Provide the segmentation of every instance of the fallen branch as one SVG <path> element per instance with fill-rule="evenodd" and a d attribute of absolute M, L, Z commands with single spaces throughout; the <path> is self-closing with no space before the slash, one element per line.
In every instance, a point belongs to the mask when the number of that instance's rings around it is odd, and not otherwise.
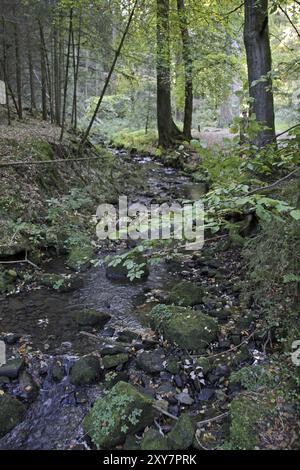
<path fill-rule="evenodd" d="M 31 161 L 19 162 L 21 161 L 15 162 L 10 162 L 0 163 L 0 168 L 3 167 L 15 166 L 22 165 L 36 165 L 51 164 L 64 163 L 80 161 L 84 161 L 95 160 L 103 157 L 103 155 L 98 155 L 100 156 L 92 157 L 84 157 L 78 158 L 60 159 L 51 160 L 39 161 Z"/>
<path fill-rule="evenodd" d="M 197 428 L 198 428 L 211 422 L 218 421 L 218 420 L 223 418 L 229 415 L 229 412 L 226 412 L 222 414 L 215 417 L 211 418 L 198 422 L 197 423 Z"/>
<path fill-rule="evenodd" d="M 154 405 L 152 405 L 154 409 L 160 413 L 165 415 L 172 419 L 177 421 L 179 418 L 174 415 L 173 415 L 167 411 L 164 410 L 157 406 L 153 404 Z"/>
<path fill-rule="evenodd" d="M 40 270 L 40 268 L 35 264 L 26 258 L 24 260 L 6 261 L 0 261 L 0 264 L 4 265 L 19 264 L 28 264 L 35 268 L 35 269 Z"/>
<path fill-rule="evenodd" d="M 247 196 L 263 191 L 271 189 L 275 187 L 281 183 L 289 179 L 289 178 L 300 170 L 300 167 L 297 167 L 297 168 L 287 175 L 280 179 L 276 181 L 269 185 L 257 188 L 256 188 L 248 193 L 247 192 Z"/>

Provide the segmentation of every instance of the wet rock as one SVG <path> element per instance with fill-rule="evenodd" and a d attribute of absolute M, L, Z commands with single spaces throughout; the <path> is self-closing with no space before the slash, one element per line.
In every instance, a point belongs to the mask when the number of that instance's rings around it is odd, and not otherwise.
<path fill-rule="evenodd" d="M 13 333 L 9 333 L 5 335 L 4 340 L 7 345 L 13 345 L 15 344 L 19 341 L 20 337 L 21 336 Z"/>
<path fill-rule="evenodd" d="M 138 367 L 146 372 L 151 374 L 155 374 L 160 372 L 164 370 L 164 365 L 163 363 L 165 359 L 165 356 L 163 350 L 159 349 L 158 349 L 154 351 L 145 351 L 138 354 L 137 357 L 136 362 Z"/>
<path fill-rule="evenodd" d="M 85 418 L 83 422 L 84 432 L 88 434 L 97 448 L 110 449 L 114 448 L 115 446 L 124 442 L 127 435 L 131 435 L 143 430 L 147 426 L 151 424 L 154 418 L 153 402 L 150 398 L 139 392 L 133 385 L 121 381 L 116 384 L 108 393 L 105 397 L 96 400 L 91 410 Z"/>
<path fill-rule="evenodd" d="M 166 369 L 169 372 L 174 375 L 179 373 L 180 369 L 180 364 L 177 359 L 171 358 L 167 360 Z"/>
<path fill-rule="evenodd" d="M 184 384 L 179 374 L 176 374 L 174 377 L 174 381 L 176 386 L 179 388 L 183 388 Z"/>
<path fill-rule="evenodd" d="M 1 366 L 0 369 L 0 377 L 2 376 L 7 377 L 11 379 L 15 379 L 19 377 L 18 376 L 21 370 L 25 367 L 25 363 L 23 359 L 10 359 L 12 360 L 8 360 L 6 364 Z"/>
<path fill-rule="evenodd" d="M 0 396 L 0 438 L 9 432 L 18 424 L 23 420 L 25 413 L 26 409 L 24 405 L 18 400 L 6 394 Z"/>
<path fill-rule="evenodd" d="M 84 326 L 82 327 L 89 326 L 103 328 L 106 323 L 111 319 L 111 317 L 108 313 L 100 312 L 94 309 L 85 309 L 76 313 L 76 320 L 79 326 Z"/>
<path fill-rule="evenodd" d="M 120 332 L 119 332 L 117 336 L 118 336 L 116 341 L 121 342 L 130 343 L 135 340 L 139 338 L 140 335 L 139 334 L 129 330 L 124 330 Z"/>
<path fill-rule="evenodd" d="M 61 361 L 57 360 L 54 364 L 52 370 L 52 377 L 55 382 L 59 382 L 64 378 L 65 372 L 64 367 Z"/>
<path fill-rule="evenodd" d="M 102 363 L 105 369 L 110 369 L 115 368 L 124 364 L 127 362 L 128 362 L 129 358 L 128 354 L 120 353 L 121 354 L 110 355 L 104 356 L 102 359 Z"/>
<path fill-rule="evenodd" d="M 20 374 L 19 378 L 19 382 L 20 388 L 22 395 L 22 397 L 26 399 L 27 401 L 32 402 L 36 399 L 39 393 L 39 387 L 38 385 L 30 374 L 26 371 L 22 371 Z"/>
<path fill-rule="evenodd" d="M 167 438 L 163 436 L 157 431 L 153 429 L 149 429 L 146 433 L 145 431 L 143 438 L 141 442 L 141 449 L 144 450 L 171 450 L 169 443 Z"/>
<path fill-rule="evenodd" d="M 51 288 L 59 292 L 64 293 L 70 292 L 79 289 L 83 286 L 83 281 L 78 276 L 74 275 L 65 275 L 53 274 L 45 273 L 40 278 L 40 282 L 43 286 Z"/>
<path fill-rule="evenodd" d="M 190 307 L 200 304 L 202 302 L 203 292 L 200 286 L 191 282 L 186 281 L 182 281 L 174 286 L 171 291 L 169 297 L 169 301 L 174 304 L 183 306 Z"/>
<path fill-rule="evenodd" d="M 158 332 L 163 334 L 166 339 L 172 343 L 189 350 L 193 350 L 200 353 L 205 351 L 209 344 L 216 340 L 219 331 L 218 326 L 215 320 L 207 315 L 189 308 L 162 305 L 158 305 L 152 309 L 150 315 L 152 327 Z"/>
<path fill-rule="evenodd" d="M 72 367 L 70 373 L 70 382 L 74 385 L 86 385 L 91 384 L 100 379 L 101 373 L 100 363 L 98 358 L 94 356 L 86 356 L 88 357 L 83 357 L 76 361 Z"/>
<path fill-rule="evenodd" d="M 102 356 L 107 356 L 125 353 L 127 352 L 128 348 L 125 347 L 121 345 L 115 344 L 107 344 L 99 350 Z"/>
<path fill-rule="evenodd" d="M 197 395 L 197 399 L 200 401 L 207 401 L 211 400 L 214 396 L 215 394 L 215 390 L 213 389 L 207 388 L 203 388 L 199 394 Z"/>
<path fill-rule="evenodd" d="M 173 385 L 169 382 L 165 382 L 167 383 L 163 383 L 156 389 L 156 393 L 159 395 L 164 395 L 162 396 L 169 395 L 175 395 L 176 391 L 176 390 Z"/>
<path fill-rule="evenodd" d="M 192 444 L 194 439 L 195 431 L 195 427 L 190 416 L 186 414 L 182 414 L 172 430 L 170 432 L 167 437 L 171 449 L 176 450 L 181 450 L 188 449 Z"/>
<path fill-rule="evenodd" d="M 131 282 L 129 276 L 129 268 L 123 263 L 130 261 L 135 264 L 140 272 L 140 277 L 134 279 L 134 282 L 145 280 L 149 275 L 149 270 L 147 258 L 143 254 L 138 252 L 129 253 L 127 257 L 123 259 L 116 265 L 112 265 L 111 260 L 107 262 L 105 267 L 106 269 L 106 275 L 108 279 L 127 282 Z"/>
<path fill-rule="evenodd" d="M 91 264 L 91 260 L 94 255 L 94 248 L 90 245 L 86 245 L 76 246 L 72 248 L 67 259 L 66 263 L 68 267 L 75 271 L 81 271 L 81 272 L 85 271 L 89 268 Z"/>
<path fill-rule="evenodd" d="M 194 402 L 193 398 L 187 393 L 183 392 L 180 393 L 176 395 L 175 396 L 176 399 L 180 404 L 189 406 L 193 404 Z"/>

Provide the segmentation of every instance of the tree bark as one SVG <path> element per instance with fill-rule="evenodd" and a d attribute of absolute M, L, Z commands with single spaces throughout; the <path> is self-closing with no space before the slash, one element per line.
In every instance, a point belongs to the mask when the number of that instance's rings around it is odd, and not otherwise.
<path fill-rule="evenodd" d="M 175 144 L 177 140 L 183 139 L 183 135 L 177 127 L 172 119 L 171 98 L 171 68 L 170 45 L 169 14 L 169 0 L 157 0 L 157 123 L 159 139 L 159 145 L 164 148 L 167 148 Z"/>
<path fill-rule="evenodd" d="M 42 105 L 42 114 L 43 120 L 47 121 L 47 116 L 48 112 L 47 107 L 47 87 L 46 68 L 44 52 L 42 41 L 40 43 L 40 51 L 41 71 L 41 85 Z"/>
<path fill-rule="evenodd" d="M 31 107 L 30 105 L 31 112 L 35 110 L 36 110 L 36 101 L 35 92 L 34 75 L 33 68 L 32 49 L 32 45 L 31 34 L 29 30 L 29 26 L 27 23 L 27 44 L 28 54 L 27 52 L 28 60 L 29 79 L 30 85 L 30 93 Z"/>
<path fill-rule="evenodd" d="M 16 71 L 16 79 L 17 91 L 18 111 L 18 115 L 19 119 L 22 119 L 23 115 L 22 89 L 22 69 L 20 51 L 19 29 L 17 21 L 14 21 L 13 26 L 14 24 L 14 31 L 15 49 Z M 16 15 L 15 13 L 15 17 L 16 19 Z"/>
<path fill-rule="evenodd" d="M 70 59 L 71 47 L 71 43 L 73 28 L 73 10 L 72 8 L 70 9 L 69 26 L 68 41 L 67 52 L 66 67 L 65 76 L 64 87 L 63 102 L 62 121 L 61 128 L 60 141 L 62 141 L 64 133 L 65 127 L 65 123 L 67 104 L 67 95 L 68 87 L 69 71 Z"/>
<path fill-rule="evenodd" d="M 259 131 L 253 142 L 256 146 L 261 147 L 276 140 L 275 131 L 274 102 L 272 88 L 272 80 L 269 73 L 272 68 L 272 59 L 269 34 L 268 21 L 268 0 L 245 0 L 245 14 L 244 39 L 246 50 L 248 70 L 249 93 L 253 101 L 251 104 L 251 113 L 255 114 L 257 122 L 267 128 Z M 262 79 L 259 83 L 253 85 L 253 82 Z"/>
<path fill-rule="evenodd" d="M 191 140 L 192 136 L 191 132 L 192 126 L 193 100 L 193 69 L 192 46 L 188 26 L 188 21 L 187 19 L 185 1 L 183 0 L 177 0 L 177 5 L 179 17 L 179 23 L 181 32 L 182 40 L 182 47 L 183 59 L 185 71 L 185 95 L 184 118 L 184 124 L 183 131 L 184 135 L 187 140 Z"/>
<path fill-rule="evenodd" d="M 7 54 L 6 47 L 7 49 L 6 40 L 6 28 L 5 19 L 3 15 L 2 17 L 3 31 L 3 71 L 5 86 L 6 103 L 7 109 L 7 115 L 8 123 L 9 127 L 11 124 L 11 118 L 9 100 L 8 80 L 7 73 Z"/>

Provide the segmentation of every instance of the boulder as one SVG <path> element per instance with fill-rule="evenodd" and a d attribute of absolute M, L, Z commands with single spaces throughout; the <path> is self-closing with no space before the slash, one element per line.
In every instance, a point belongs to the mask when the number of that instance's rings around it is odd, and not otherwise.
<path fill-rule="evenodd" d="M 158 373 L 164 370 L 164 366 L 165 356 L 163 350 L 158 349 L 153 351 L 144 351 L 138 354 L 136 361 L 138 367 L 143 370 L 147 373 L 153 374 Z"/>
<path fill-rule="evenodd" d="M 169 300 L 172 304 L 190 307 L 201 304 L 203 296 L 203 291 L 200 286 L 191 282 L 187 281 L 182 281 L 174 286 L 171 291 L 169 296 Z"/>
<path fill-rule="evenodd" d="M 97 448 L 107 449 L 111 449 L 125 441 L 127 435 L 131 435 L 141 431 L 152 423 L 154 418 L 154 412 L 151 399 L 147 396 L 140 392 L 131 384 L 120 381 L 103 397 L 96 400 L 92 408 L 83 421 L 84 432 L 88 434 Z"/>
<path fill-rule="evenodd" d="M 170 432 L 167 437 L 171 449 L 176 450 L 181 450 L 188 449 L 192 444 L 194 439 L 195 431 L 195 427 L 192 420 L 188 414 L 182 414 L 171 431 Z"/>
<path fill-rule="evenodd" d="M 171 449 L 169 445 L 168 440 L 167 438 L 162 436 L 158 431 L 151 429 L 149 429 L 146 433 L 145 431 L 143 438 L 141 442 L 141 449 L 144 450 L 169 450 Z"/>
<path fill-rule="evenodd" d="M 21 371 L 25 365 L 24 360 L 22 359 L 10 359 L 12 360 L 8 360 L 6 364 L 2 365 L 0 368 L 0 377 L 2 376 L 7 377 L 11 379 L 16 379 Z"/>
<path fill-rule="evenodd" d="M 151 325 L 158 333 L 163 334 L 165 338 L 170 342 L 188 350 L 193 350 L 199 353 L 203 353 L 211 343 L 217 339 L 219 329 L 217 323 L 214 319 L 199 311 L 195 311 L 190 308 L 164 305 L 157 305 L 150 312 Z"/>
<path fill-rule="evenodd" d="M 6 394 L 0 396 L 0 438 L 12 430 L 15 426 L 21 422 L 25 414 L 26 409 L 24 405 L 18 400 Z"/>
<path fill-rule="evenodd" d="M 105 369 L 110 369 L 115 368 L 124 364 L 128 361 L 129 357 L 128 358 L 128 354 L 122 353 L 119 354 L 111 355 L 104 356 L 102 359 L 102 363 Z"/>
<path fill-rule="evenodd" d="M 74 246 L 71 250 L 67 259 L 66 263 L 69 268 L 75 271 L 81 271 L 81 272 L 85 271 L 90 267 L 92 259 L 94 255 L 94 248 L 90 245 L 86 245 L 84 244 L 80 246 Z"/>
<path fill-rule="evenodd" d="M 87 326 L 103 328 L 107 322 L 111 319 L 111 317 L 108 313 L 102 312 L 100 312 L 94 309 L 85 309 L 76 313 L 76 320 L 79 326 L 83 327 Z"/>
<path fill-rule="evenodd" d="M 100 379 L 101 373 L 100 363 L 98 358 L 94 356 L 86 356 L 88 357 L 83 357 L 76 361 L 72 367 L 70 373 L 70 382 L 74 385 L 86 385 L 94 383 Z"/>

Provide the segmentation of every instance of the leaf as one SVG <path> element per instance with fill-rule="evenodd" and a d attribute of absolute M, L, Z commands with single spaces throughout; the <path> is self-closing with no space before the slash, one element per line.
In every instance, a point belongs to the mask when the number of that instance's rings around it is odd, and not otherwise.
<path fill-rule="evenodd" d="M 300 210 L 298 209 L 294 210 L 293 209 L 290 213 L 291 217 L 297 221 L 299 221 L 300 219 Z"/>

